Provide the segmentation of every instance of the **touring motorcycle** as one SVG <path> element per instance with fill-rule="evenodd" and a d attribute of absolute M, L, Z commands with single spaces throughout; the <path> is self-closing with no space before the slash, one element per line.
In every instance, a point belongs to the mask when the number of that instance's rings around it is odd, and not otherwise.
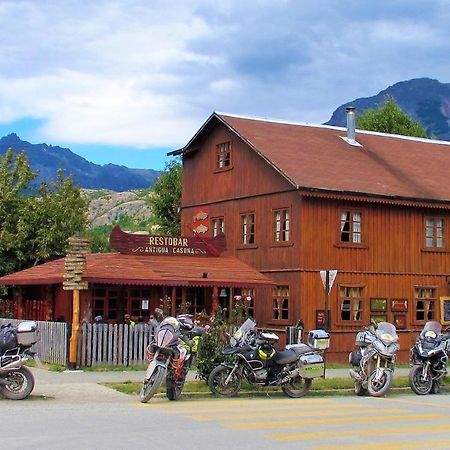
<path fill-rule="evenodd" d="M 200 337 L 205 331 L 204 327 L 194 326 L 191 315 L 186 314 L 175 317 L 166 317 L 159 325 L 155 332 L 155 341 L 147 347 L 147 359 L 149 363 L 140 393 L 140 401 L 145 403 L 153 397 L 165 378 L 166 378 L 166 394 L 169 400 L 179 400 L 185 382 L 186 376 L 196 354 Z"/>
<path fill-rule="evenodd" d="M 423 328 L 415 345 L 411 350 L 411 368 L 409 374 L 409 383 L 412 390 L 419 395 L 425 395 L 431 393 L 439 393 L 442 382 L 447 373 L 447 365 L 448 357 L 447 353 L 450 349 L 450 336 L 442 333 L 442 328 L 441 324 L 435 321 L 428 321 Z"/>
<path fill-rule="evenodd" d="M 229 344 L 224 348 L 223 353 L 232 359 L 232 363 L 224 362 L 212 370 L 208 378 L 208 385 L 213 393 L 229 397 L 236 395 L 241 390 L 241 384 L 244 380 L 253 385 L 266 386 L 280 386 L 285 394 L 290 397 L 296 398 L 304 396 L 309 390 L 314 378 L 325 376 L 325 367 L 323 353 L 329 346 L 329 336 L 324 330 L 311 330 L 308 336 L 308 344 L 299 344 L 289 345 L 282 351 L 277 351 L 273 345 L 280 339 L 278 335 L 272 332 L 258 331 L 255 322 L 248 318 L 230 339 Z"/>
<path fill-rule="evenodd" d="M 33 321 L 20 322 L 16 328 L 10 324 L 0 326 L 0 395 L 6 398 L 14 400 L 21 400 L 26 398 L 30 395 L 34 388 L 35 382 L 34 377 L 30 369 L 24 365 L 29 359 L 37 356 L 29 350 L 39 339 L 38 327 L 37 322 Z"/>
<path fill-rule="evenodd" d="M 367 391 L 371 396 L 378 397 L 384 396 L 390 388 L 393 380 L 393 376 L 396 354 L 399 349 L 398 336 L 394 325 L 386 322 L 382 322 L 376 323 L 373 319 L 371 325 L 364 330 L 357 333 L 356 338 L 356 342 L 357 350 L 353 351 L 349 354 L 349 362 L 354 367 L 350 369 L 350 375 L 353 379 L 355 383 L 355 393 L 360 396 L 366 395 Z"/>

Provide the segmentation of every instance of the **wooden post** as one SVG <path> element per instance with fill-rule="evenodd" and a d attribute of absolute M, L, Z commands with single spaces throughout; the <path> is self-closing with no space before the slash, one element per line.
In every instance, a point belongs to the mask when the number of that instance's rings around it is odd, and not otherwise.
<path fill-rule="evenodd" d="M 76 369 L 77 361 L 77 354 L 78 338 L 80 326 L 80 290 L 88 290 L 88 282 L 83 280 L 83 276 L 86 265 L 86 253 L 88 253 L 89 240 L 78 237 L 71 237 L 69 240 L 69 249 L 65 259 L 65 272 L 63 286 L 63 290 L 73 290 L 72 322 L 70 342 L 69 353 L 69 369 Z"/>
<path fill-rule="evenodd" d="M 214 315 L 216 314 L 219 307 L 219 289 L 217 285 L 216 285 L 214 286 L 213 286 L 212 305 L 212 315 Z"/>
<path fill-rule="evenodd" d="M 77 347 L 78 337 L 80 325 L 79 321 L 80 315 L 80 298 L 78 289 L 73 289 L 73 306 L 72 325 L 72 329 L 70 341 L 69 360 L 69 369 L 76 369 L 77 357 Z"/>

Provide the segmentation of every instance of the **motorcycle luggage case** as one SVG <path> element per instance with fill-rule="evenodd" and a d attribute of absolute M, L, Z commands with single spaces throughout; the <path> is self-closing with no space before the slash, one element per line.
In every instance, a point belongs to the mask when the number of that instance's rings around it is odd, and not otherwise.
<path fill-rule="evenodd" d="M 330 343 L 330 339 L 329 335 L 326 331 L 319 329 L 315 330 L 311 330 L 308 335 L 308 345 L 313 348 L 317 350 L 324 350 L 328 348 L 329 348 Z"/>
<path fill-rule="evenodd" d="M 325 376 L 325 364 L 322 355 L 318 354 L 310 354 L 308 355 L 304 355 L 300 357 L 301 364 L 303 363 L 300 369 L 300 375 L 304 378 L 316 378 Z"/>
<path fill-rule="evenodd" d="M 17 329 L 17 338 L 18 344 L 24 346 L 31 345 L 38 342 L 39 338 L 38 325 L 36 321 L 26 321 L 18 324 Z"/>

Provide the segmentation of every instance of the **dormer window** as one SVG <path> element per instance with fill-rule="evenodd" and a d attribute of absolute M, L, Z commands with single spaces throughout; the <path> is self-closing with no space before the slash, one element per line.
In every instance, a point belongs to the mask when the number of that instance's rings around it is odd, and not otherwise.
<path fill-rule="evenodd" d="M 231 142 L 230 141 L 221 143 L 216 146 L 216 170 L 222 170 L 227 169 L 231 167 Z"/>

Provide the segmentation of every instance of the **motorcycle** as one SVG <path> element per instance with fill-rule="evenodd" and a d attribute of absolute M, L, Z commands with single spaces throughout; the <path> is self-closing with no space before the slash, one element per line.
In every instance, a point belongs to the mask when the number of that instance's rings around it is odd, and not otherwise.
<path fill-rule="evenodd" d="M 442 333 L 442 325 L 435 321 L 428 321 L 421 332 L 415 345 L 411 350 L 411 368 L 409 374 L 409 383 L 412 390 L 419 395 L 425 395 L 431 393 L 439 393 L 442 382 L 447 373 L 447 365 L 448 357 L 447 353 L 450 349 L 450 336 Z"/>
<path fill-rule="evenodd" d="M 355 383 L 355 393 L 360 396 L 368 394 L 374 397 L 380 397 L 385 395 L 390 388 L 393 380 L 393 375 L 396 356 L 396 352 L 399 350 L 398 337 L 395 326 L 386 322 L 382 322 L 376 323 L 373 319 L 371 325 L 364 330 L 357 333 L 356 342 L 357 350 L 350 352 L 349 357 L 349 362 L 354 367 L 350 369 L 350 375 Z"/>
<path fill-rule="evenodd" d="M 15 400 L 21 400 L 26 398 L 30 395 L 34 388 L 35 382 L 34 377 L 30 369 L 24 365 L 31 358 L 36 358 L 35 354 L 30 352 L 30 348 L 39 340 L 39 335 L 37 322 L 33 321 L 20 322 L 16 328 L 10 324 L 0 326 L 0 395 L 8 399 Z"/>
<path fill-rule="evenodd" d="M 211 391 L 216 394 L 228 397 L 237 395 L 241 388 L 242 381 L 246 381 L 252 385 L 267 386 L 279 386 L 288 397 L 298 398 L 304 396 L 309 391 L 313 378 L 325 377 L 325 365 L 323 355 L 324 351 L 329 347 L 329 336 L 324 330 L 313 330 L 308 333 L 308 344 L 287 345 L 283 351 L 277 351 L 273 345 L 280 339 L 276 333 L 264 331 L 258 332 L 256 326 L 256 322 L 248 318 L 230 339 L 229 345 L 224 348 L 223 353 L 232 359 L 232 363 L 224 362 L 213 369 L 208 378 L 208 384 Z"/>
<path fill-rule="evenodd" d="M 188 371 L 191 366 L 197 351 L 200 337 L 204 332 L 204 328 L 193 325 L 192 316 L 186 314 L 175 317 L 169 316 L 162 320 L 155 332 L 155 341 L 147 347 L 147 359 L 149 363 L 140 393 L 140 401 L 144 403 L 148 402 L 155 394 L 166 377 L 166 394 L 169 400 L 179 400 Z"/>

